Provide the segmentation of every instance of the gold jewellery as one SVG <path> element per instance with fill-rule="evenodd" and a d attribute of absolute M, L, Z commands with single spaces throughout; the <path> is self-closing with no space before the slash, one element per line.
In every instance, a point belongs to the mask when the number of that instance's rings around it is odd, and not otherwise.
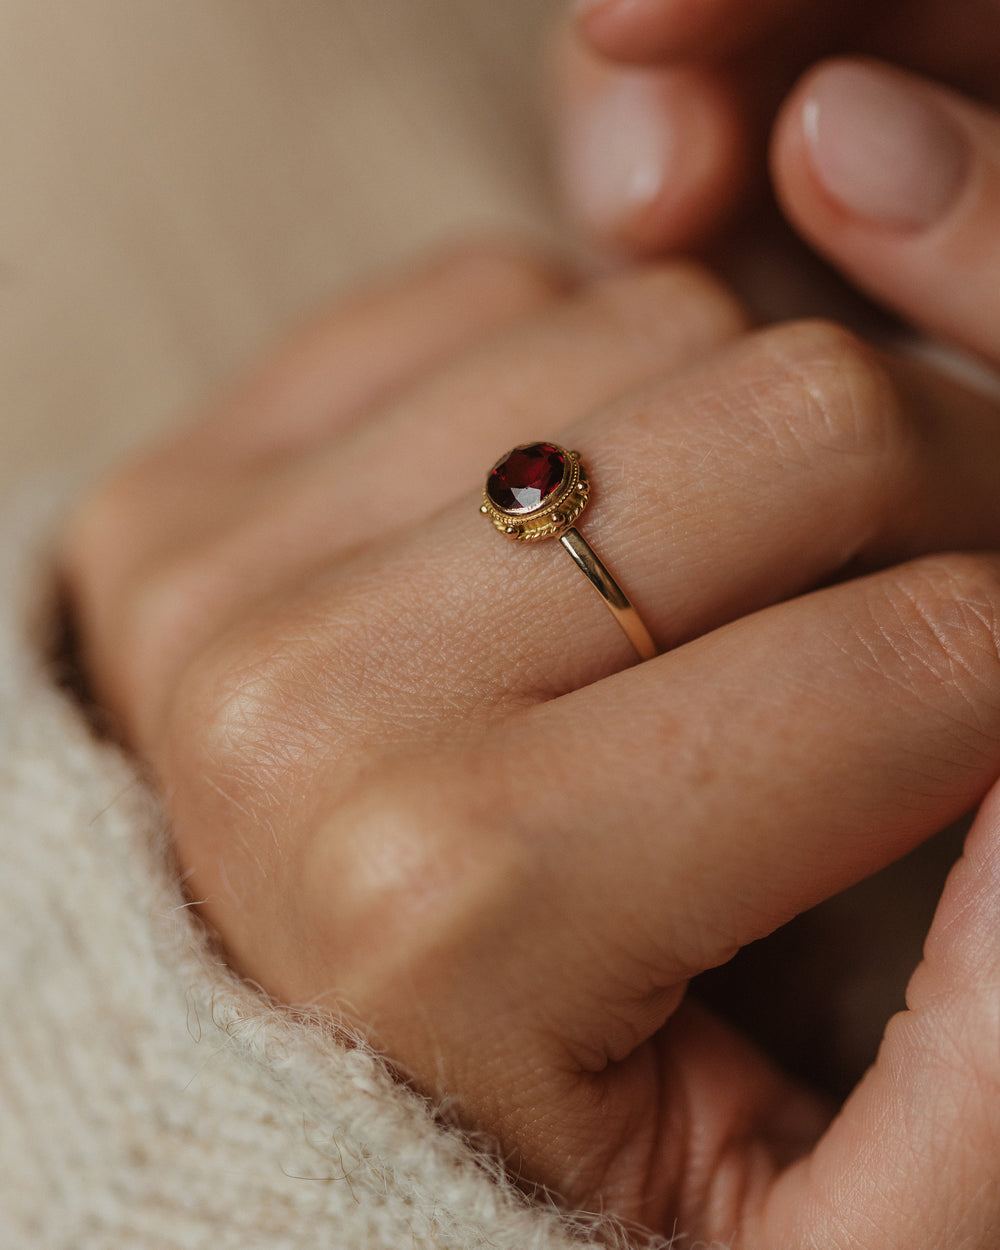
<path fill-rule="evenodd" d="M 657 655 L 657 648 L 638 613 L 613 577 L 574 525 L 589 500 L 590 485 L 578 453 L 551 443 L 531 443 L 517 446 L 494 465 L 487 479 L 481 510 L 501 533 L 515 541 L 528 542 L 557 537 L 598 592 L 643 661 Z"/>

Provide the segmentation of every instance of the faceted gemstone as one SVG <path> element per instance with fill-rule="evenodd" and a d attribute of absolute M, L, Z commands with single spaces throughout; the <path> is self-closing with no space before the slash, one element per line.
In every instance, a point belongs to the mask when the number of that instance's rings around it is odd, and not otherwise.
<path fill-rule="evenodd" d="M 518 446 L 494 466 L 487 481 L 487 492 L 490 500 L 501 511 L 516 515 L 529 513 L 540 509 L 560 487 L 565 479 L 567 468 L 567 456 L 561 449 L 549 443 L 533 443 Z"/>

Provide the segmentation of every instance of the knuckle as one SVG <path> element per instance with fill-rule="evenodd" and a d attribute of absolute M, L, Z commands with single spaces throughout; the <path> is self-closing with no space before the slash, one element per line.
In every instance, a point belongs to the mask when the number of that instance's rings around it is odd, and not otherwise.
<path fill-rule="evenodd" d="M 129 468 L 91 490 L 65 527 L 58 553 L 60 585 L 88 698 L 97 700 L 114 736 L 138 745 L 139 721 L 156 688 L 155 674 L 164 658 L 164 640 L 172 637 L 168 619 L 178 607 L 173 581 L 163 587 L 142 563 L 143 513 L 138 500 L 141 493 L 141 473 Z"/>
<path fill-rule="evenodd" d="M 122 630 L 127 641 L 124 651 L 135 654 L 138 665 L 155 664 L 157 655 L 163 655 L 173 641 L 183 634 L 187 625 L 197 616 L 205 593 L 204 583 L 206 571 L 201 563 L 186 552 L 174 554 L 168 559 L 161 559 L 132 578 L 127 588 Z"/>
<path fill-rule="evenodd" d="M 237 784 L 247 810 L 262 811 L 280 805 L 285 795 L 300 793 L 305 782 L 329 753 L 326 731 L 330 722 L 322 708 L 322 672 L 308 638 L 287 638 L 270 622 L 253 619 L 230 626 L 193 658 L 171 699 L 165 734 L 165 754 L 175 776 L 198 776 L 219 787 Z"/>
<path fill-rule="evenodd" d="M 60 553 L 61 563 L 66 575 L 74 581 L 104 580 L 102 573 L 121 548 L 121 535 L 131 533 L 134 527 L 135 498 L 133 472 L 125 470 L 103 480 L 91 489 L 76 506 L 64 529 Z"/>
<path fill-rule="evenodd" d="M 724 341 L 741 333 L 749 327 L 748 313 L 733 293 L 707 269 L 693 261 L 673 261 L 606 278 L 593 288 L 591 300 L 597 315 L 607 320 L 611 328 L 658 339 L 667 336 L 672 343 L 680 336 L 688 343 Z"/>
<path fill-rule="evenodd" d="M 318 696 L 316 673 L 300 640 L 254 614 L 224 628 L 187 663 L 169 695 L 156 736 L 157 774 L 168 800 L 174 844 L 181 864 L 190 871 L 206 917 L 215 925 L 239 966 L 251 951 L 250 967 L 276 992 L 299 998 L 299 987 L 283 980 L 304 961 L 301 945 L 289 955 L 300 909 L 288 889 L 296 860 L 317 811 L 319 778 L 329 756 L 328 719 L 309 713 Z"/>
<path fill-rule="evenodd" d="M 195 547 L 170 552 L 132 572 L 121 582 L 115 626 L 116 664 L 142 713 L 144 731 L 149 735 L 172 699 L 173 688 L 181 668 L 216 621 L 220 590 L 219 571 L 201 548 Z"/>
<path fill-rule="evenodd" d="M 411 618 L 412 590 L 401 601 L 386 590 L 382 596 L 373 596 L 368 578 L 350 590 L 340 586 L 335 596 L 307 585 L 256 604 L 239 614 L 229 611 L 197 638 L 172 696 L 166 729 L 171 756 L 188 762 L 184 766 L 242 778 L 248 793 L 259 792 L 259 802 L 268 803 L 277 795 L 301 791 L 318 771 L 363 767 L 382 742 L 406 733 L 410 716 L 422 727 L 426 710 L 408 697 L 402 665 L 419 664 L 419 659 L 404 658 L 406 638 L 399 633 Z M 217 593 L 213 570 L 196 567 L 177 574 L 187 577 L 192 597 Z M 198 630 L 198 622 L 174 617 L 172 628 Z M 162 594 L 170 600 L 169 584 Z"/>
<path fill-rule="evenodd" d="M 420 761 L 389 765 L 337 802 L 335 814 L 324 821 L 305 847 L 299 865 L 299 890 L 307 926 L 323 956 L 323 966 L 337 968 L 340 987 L 357 1003 L 398 1001 L 401 994 L 429 1002 L 460 980 L 467 960 L 475 960 L 493 934 L 506 930 L 523 902 L 529 864 L 522 844 L 485 820 L 460 769 Z"/>
<path fill-rule="evenodd" d="M 922 688 L 928 675 L 936 680 L 927 688 L 966 695 L 970 709 L 975 708 L 977 729 L 987 729 L 986 718 L 991 724 L 990 737 L 1000 736 L 1000 560 L 992 556 L 969 554 L 948 554 L 922 558 L 902 567 L 887 582 L 888 589 L 874 611 L 879 625 L 906 663 L 920 675 Z"/>
<path fill-rule="evenodd" d="M 237 871 L 246 871 L 239 888 L 247 898 L 276 897 L 287 900 L 279 949 L 301 952 L 293 959 L 266 956 L 262 973 L 268 988 L 286 1000 L 311 1001 L 328 996 L 359 1010 L 360 1019 L 384 1018 L 388 1009 L 445 995 L 468 970 L 475 951 L 523 905 L 528 856 L 524 843 L 488 808 L 481 768 L 456 762 L 456 753 L 437 747 L 415 753 L 391 744 L 358 754 L 355 736 L 365 732 L 363 713 L 352 724 L 345 713 L 329 646 L 298 618 L 294 633 L 278 618 L 263 627 L 254 619 L 226 632 L 187 671 L 174 699 L 164 752 L 164 779 L 174 794 L 175 838 L 183 857 L 215 888 L 215 861 L 226 864 L 225 892 Z"/>
<path fill-rule="evenodd" d="M 779 402 L 773 409 L 788 425 L 792 438 L 811 449 L 852 456 L 882 464 L 901 453 L 911 436 L 897 389 L 878 352 L 851 331 L 835 323 L 819 320 L 799 322 L 762 332 L 759 338 L 768 368 L 776 367 L 781 389 L 791 388 L 786 402 Z"/>
<path fill-rule="evenodd" d="M 498 307 L 509 306 L 513 311 L 523 306 L 528 307 L 562 293 L 566 286 L 566 280 L 553 261 L 526 246 L 498 240 L 462 242 L 440 254 L 430 265 L 444 283 L 457 285 L 467 296 L 471 295 Z"/>

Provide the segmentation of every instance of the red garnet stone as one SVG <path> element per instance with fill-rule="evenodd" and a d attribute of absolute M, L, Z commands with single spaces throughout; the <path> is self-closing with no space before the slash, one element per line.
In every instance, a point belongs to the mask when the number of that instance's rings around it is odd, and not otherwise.
<path fill-rule="evenodd" d="M 503 512 L 515 515 L 530 513 L 540 509 L 563 484 L 567 469 L 567 454 L 556 446 L 546 443 L 533 443 L 516 447 L 496 464 L 490 473 L 487 483 L 487 493 L 494 506 Z"/>

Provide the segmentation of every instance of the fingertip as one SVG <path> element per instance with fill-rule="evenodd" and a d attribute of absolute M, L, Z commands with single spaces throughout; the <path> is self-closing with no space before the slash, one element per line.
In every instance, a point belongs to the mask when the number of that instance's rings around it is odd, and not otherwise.
<path fill-rule="evenodd" d="M 719 8 L 719 0 L 698 0 L 678 5 L 670 0 L 574 0 L 573 9 L 579 33 L 594 51 L 614 61 L 638 65 L 655 64 L 671 56 L 683 55 L 689 49 L 692 35 L 703 30 L 705 13 Z"/>
<path fill-rule="evenodd" d="M 618 253 L 647 256 L 694 248 L 715 234 L 742 192 L 748 179 L 750 141 L 733 88 L 711 70 L 686 65 L 657 70 L 609 67 L 577 43 L 569 49 L 559 73 L 559 102 L 556 125 L 556 165 L 564 198 L 569 214 L 598 245 Z"/>
<path fill-rule="evenodd" d="M 672 59 L 716 60 L 737 54 L 774 19 L 797 4 L 801 0 L 757 0 L 750 5 L 734 0 L 574 0 L 573 11 L 578 32 L 592 49 L 611 60 L 636 65 L 653 65 Z"/>
<path fill-rule="evenodd" d="M 1000 193 L 1000 117 L 935 83 L 869 59 L 837 59 L 815 66 L 792 91 L 779 116 L 772 138 L 771 165 L 776 194 L 789 220 L 805 239 L 847 274 L 861 288 L 901 313 L 906 319 L 994 360 L 1000 358 L 1000 345 L 995 332 L 1000 248 L 996 225 Z"/>
<path fill-rule="evenodd" d="M 821 231 L 827 231 L 827 238 L 843 217 L 843 212 L 824 194 L 813 171 L 806 143 L 809 73 L 798 83 L 783 103 L 775 120 L 770 140 L 769 167 L 776 198 L 782 210 L 793 226 L 814 243 Z"/>
<path fill-rule="evenodd" d="M 777 169 L 792 189 L 809 189 L 802 176 L 809 175 L 814 189 L 847 218 L 889 231 L 916 231 L 930 228 L 944 216 L 964 185 L 970 164 L 966 138 L 928 84 L 892 68 L 863 60 L 836 60 L 823 63 L 805 76 L 784 110 L 776 144 Z M 781 141 L 792 141 L 798 161 L 792 165 Z"/>

